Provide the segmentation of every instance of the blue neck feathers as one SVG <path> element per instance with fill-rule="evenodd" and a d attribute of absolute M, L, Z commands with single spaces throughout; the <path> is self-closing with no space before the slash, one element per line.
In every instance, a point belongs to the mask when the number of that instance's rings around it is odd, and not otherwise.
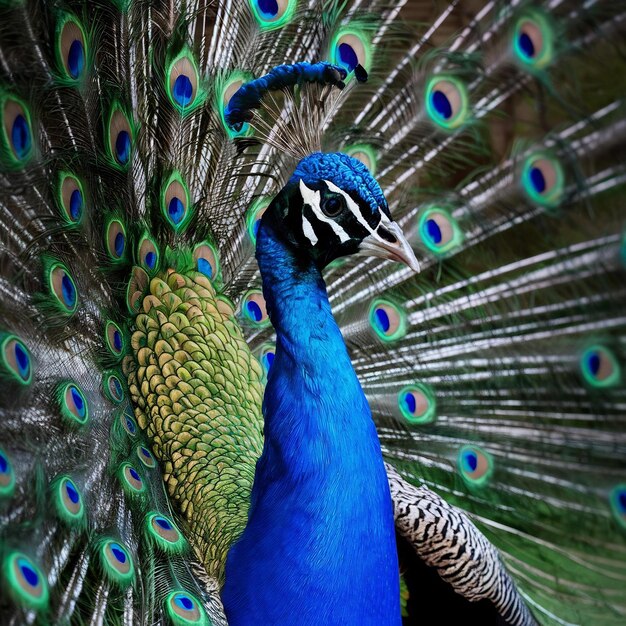
<path fill-rule="evenodd" d="M 321 273 L 312 261 L 299 259 L 272 227 L 271 221 L 264 219 L 257 237 L 257 253 L 268 310 L 277 334 L 277 346 L 264 397 L 265 441 L 263 453 L 257 465 L 248 524 L 240 540 L 231 549 L 227 562 L 223 599 L 230 626 L 249 624 L 303 625 L 324 624 L 398 626 L 400 622 L 398 568 L 391 502 L 380 447 L 370 410 L 353 369 L 340 332 L 333 318 Z"/>

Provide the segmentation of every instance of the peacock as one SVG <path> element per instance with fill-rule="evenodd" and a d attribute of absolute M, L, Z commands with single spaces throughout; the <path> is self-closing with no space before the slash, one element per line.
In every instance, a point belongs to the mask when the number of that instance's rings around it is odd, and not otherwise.
<path fill-rule="evenodd" d="M 626 622 L 626 398 L 622 368 L 626 360 L 626 238 L 624 209 L 626 112 L 625 8 L 619 1 L 343 0 L 0 0 L 0 607 L 1 624 L 391 625 L 450 623 L 609 626 Z"/>

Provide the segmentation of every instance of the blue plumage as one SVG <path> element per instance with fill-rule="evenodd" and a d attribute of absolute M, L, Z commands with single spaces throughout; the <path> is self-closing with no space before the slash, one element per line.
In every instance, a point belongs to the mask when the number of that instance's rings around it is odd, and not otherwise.
<path fill-rule="evenodd" d="M 264 397 L 265 445 L 256 469 L 248 526 L 228 555 L 223 599 L 230 626 L 253 625 L 327 624 L 393 626 L 400 625 L 399 578 L 391 500 L 378 438 L 369 408 L 331 310 L 321 272 L 306 248 L 292 244 L 292 234 L 284 228 L 283 219 L 293 226 L 297 217 L 286 215 L 280 201 L 271 205 L 262 220 L 257 239 L 257 253 L 267 308 L 277 333 L 276 351 Z M 346 155 L 313 155 L 299 165 L 288 187 L 296 188 L 302 177 L 312 185 L 315 177 L 350 186 L 364 173 Z M 382 199 L 379 186 L 369 177 L 361 186 L 366 207 L 372 189 Z M 285 207 L 299 215 L 301 208 Z"/>

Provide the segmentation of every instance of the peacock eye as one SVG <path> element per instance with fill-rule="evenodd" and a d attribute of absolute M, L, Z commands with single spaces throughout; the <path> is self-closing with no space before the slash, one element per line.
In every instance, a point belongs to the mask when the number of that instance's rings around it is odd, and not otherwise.
<path fill-rule="evenodd" d="M 201 605 L 197 599 L 189 593 L 181 591 L 173 591 L 167 596 L 165 605 L 171 622 L 175 626 L 186 626 L 206 624 L 207 618 Z"/>
<path fill-rule="evenodd" d="M 55 493 L 55 504 L 57 512 L 63 521 L 70 524 L 75 524 L 82 521 L 84 513 L 84 507 L 80 492 L 73 481 L 68 476 L 63 476 L 56 482 Z"/>
<path fill-rule="evenodd" d="M 458 459 L 458 464 L 461 476 L 469 487 L 479 487 L 488 482 L 493 472 L 493 462 L 491 457 L 487 452 L 476 446 L 466 445 L 460 449 Z"/>
<path fill-rule="evenodd" d="M 339 215 L 345 206 L 345 199 L 341 196 L 337 194 L 333 194 L 325 197 L 321 207 L 323 213 L 328 217 L 335 217 Z"/>
<path fill-rule="evenodd" d="M 10 460 L 4 451 L 0 447 L 0 498 L 11 496 L 14 490 L 15 484 L 15 475 Z"/>
<path fill-rule="evenodd" d="M 548 20 L 541 14 L 533 11 L 521 17 L 515 25 L 513 37 L 513 50 L 517 60 L 530 69 L 540 69 L 549 65 L 553 58 L 554 50 L 554 34 Z"/>
<path fill-rule="evenodd" d="M 116 583 L 120 585 L 126 585 L 130 583 L 134 577 L 134 564 L 130 553 L 125 545 L 112 539 L 103 539 L 99 550 L 100 562 L 103 572 L 110 582 Z"/>
<path fill-rule="evenodd" d="M 19 552 L 12 552 L 4 560 L 3 569 L 8 584 L 16 599 L 27 607 L 35 609 L 43 609 L 47 606 L 49 597 L 47 579 L 43 571 L 26 554 Z"/>

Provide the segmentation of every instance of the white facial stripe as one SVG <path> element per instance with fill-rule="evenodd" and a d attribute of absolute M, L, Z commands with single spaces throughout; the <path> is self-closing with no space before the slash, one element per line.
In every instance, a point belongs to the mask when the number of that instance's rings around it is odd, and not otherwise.
<path fill-rule="evenodd" d="M 332 182 L 324 180 L 330 191 L 341 195 L 345 198 L 347 206 L 357 220 L 368 232 L 373 233 L 374 231 L 367 222 L 362 215 L 358 204 L 353 200 L 351 196 L 335 185 Z"/>
<path fill-rule="evenodd" d="M 342 244 L 350 239 L 348 234 L 333 220 L 324 215 L 320 208 L 320 192 L 309 188 L 308 188 L 301 178 L 300 180 L 299 187 L 303 202 L 311 207 L 316 218 L 320 221 L 328 224 L 339 239 Z"/>
<path fill-rule="evenodd" d="M 381 219 L 379 225 L 389 225 L 395 223 L 382 211 L 380 211 L 380 215 Z"/>
<path fill-rule="evenodd" d="M 318 239 L 310 222 L 303 213 L 302 220 L 303 232 L 304 234 L 310 242 L 312 246 L 315 246 L 318 240 Z"/>

